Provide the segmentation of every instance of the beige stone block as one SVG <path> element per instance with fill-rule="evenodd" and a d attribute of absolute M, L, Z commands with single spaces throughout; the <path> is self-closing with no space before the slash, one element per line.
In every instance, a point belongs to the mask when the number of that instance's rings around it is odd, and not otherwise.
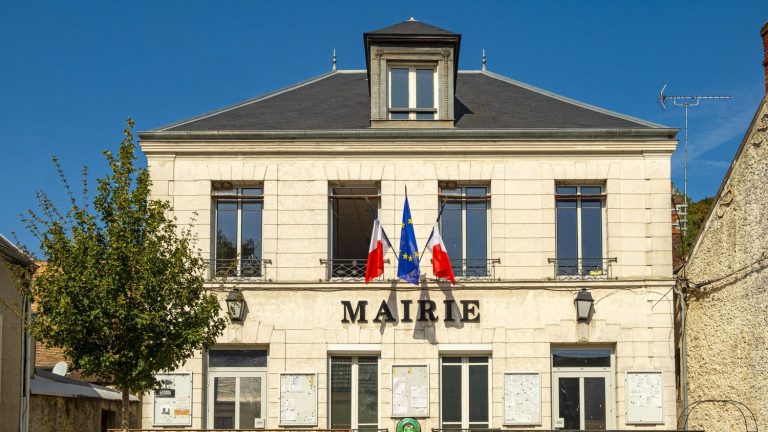
<path fill-rule="evenodd" d="M 653 313 L 648 315 L 648 327 L 673 328 L 673 317 L 671 314 L 663 313 Z"/>
<path fill-rule="evenodd" d="M 647 199 L 647 195 L 642 194 L 638 193 L 634 193 L 630 194 L 622 194 L 620 197 L 620 204 L 622 208 L 627 209 L 646 209 L 648 206 Z"/>

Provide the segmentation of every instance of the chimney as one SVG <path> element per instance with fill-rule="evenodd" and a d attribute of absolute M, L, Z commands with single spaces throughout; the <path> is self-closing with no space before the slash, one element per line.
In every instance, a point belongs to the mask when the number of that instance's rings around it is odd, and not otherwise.
<path fill-rule="evenodd" d="M 768 96 L 768 20 L 762 27 L 761 30 L 761 35 L 763 43 L 764 51 L 764 58 L 763 62 L 765 78 L 766 93 Z"/>

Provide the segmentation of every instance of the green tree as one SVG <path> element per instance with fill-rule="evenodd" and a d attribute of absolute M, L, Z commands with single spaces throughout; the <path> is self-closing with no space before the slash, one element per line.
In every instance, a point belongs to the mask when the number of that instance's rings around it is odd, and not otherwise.
<path fill-rule="evenodd" d="M 143 393 L 157 387 L 156 373 L 177 368 L 197 350 L 210 347 L 226 326 L 217 297 L 204 289 L 203 275 L 206 267 L 195 245 L 195 238 L 190 227 L 179 227 L 171 216 L 172 208 L 168 202 L 149 200 L 151 182 L 147 170 L 135 166 L 135 146 L 132 133 L 133 123 L 130 118 L 117 154 L 103 151 L 112 172 L 97 180 L 97 192 L 90 203 L 86 168 L 83 170 L 82 197 L 75 197 L 58 162 L 54 157 L 54 163 L 67 193 L 68 211 L 60 212 L 45 192 L 37 192 L 38 211 L 30 210 L 24 219 L 48 261 L 44 270 L 29 288 L 31 296 L 38 302 L 40 314 L 32 326 L 32 332 L 44 345 L 62 348 L 76 370 L 116 385 L 122 392 L 121 424 L 125 430 L 128 426 L 129 392 Z"/>
<path fill-rule="evenodd" d="M 713 202 L 714 197 L 707 197 L 695 202 L 688 197 L 686 199 L 688 205 L 687 230 L 683 239 L 683 250 L 686 255 L 690 253 L 693 247 L 698 235 L 702 228 Z"/>

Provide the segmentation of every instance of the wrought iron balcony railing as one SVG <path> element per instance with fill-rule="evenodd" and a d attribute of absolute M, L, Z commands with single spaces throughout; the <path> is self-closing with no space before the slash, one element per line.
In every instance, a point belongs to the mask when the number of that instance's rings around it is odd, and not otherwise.
<path fill-rule="evenodd" d="M 361 259 L 320 259 L 320 263 L 326 266 L 326 281 L 364 281 L 367 263 L 367 258 L 363 258 Z M 383 260 L 385 264 L 389 264 L 389 258 Z M 381 277 L 376 279 L 381 281 Z"/>
<path fill-rule="evenodd" d="M 491 259 L 451 259 L 451 265 L 455 278 L 462 280 L 495 280 L 495 268 L 496 264 L 500 264 L 500 259 L 496 258 Z"/>
<path fill-rule="evenodd" d="M 236 281 L 243 280 L 250 280 L 257 281 L 265 279 L 266 271 L 266 266 L 272 264 L 271 260 L 259 258 L 230 258 L 226 259 L 217 259 L 207 260 L 209 272 L 208 280 L 223 279 Z"/>
<path fill-rule="evenodd" d="M 554 272 L 554 278 L 564 280 L 575 280 L 608 279 L 612 278 L 612 263 L 617 263 L 617 258 L 549 258 L 548 263 L 553 264 Z"/>

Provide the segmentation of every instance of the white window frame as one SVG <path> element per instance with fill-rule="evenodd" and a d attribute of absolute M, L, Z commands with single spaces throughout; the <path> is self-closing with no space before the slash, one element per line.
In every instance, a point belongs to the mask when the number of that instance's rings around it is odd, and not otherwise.
<path fill-rule="evenodd" d="M 443 362 L 444 358 L 449 357 L 453 358 L 460 357 L 461 379 L 462 398 L 461 429 L 468 429 L 472 428 L 469 424 L 469 358 L 485 357 L 487 359 L 488 373 L 488 429 L 494 428 L 493 423 L 493 403 L 492 392 L 493 386 L 492 359 L 489 354 L 477 353 L 467 353 L 459 354 L 441 353 L 439 365 L 440 369 L 439 379 L 440 403 L 440 411 L 439 420 L 440 428 L 447 429 L 443 422 L 443 400 L 442 396 L 443 378 Z M 457 365 L 457 363 L 452 363 L 449 365 Z M 456 426 L 452 424 L 450 427 Z"/>
<path fill-rule="evenodd" d="M 428 63 L 426 64 L 411 64 L 389 63 L 387 73 L 388 84 L 387 87 L 387 96 L 388 120 L 401 120 L 405 121 L 407 119 L 392 119 L 392 112 L 402 112 L 406 109 L 411 110 L 416 110 L 416 100 L 417 96 L 416 83 L 416 69 L 433 69 L 433 100 L 434 118 L 426 120 L 417 119 L 417 111 L 409 111 L 408 120 L 430 121 L 439 119 L 438 89 L 439 89 L 438 82 L 437 65 Z M 408 78 L 409 88 L 408 107 L 393 107 L 391 102 L 392 100 L 392 69 L 409 69 Z"/>
<path fill-rule="evenodd" d="M 468 259 L 467 254 L 467 200 L 462 199 L 467 197 L 465 188 L 482 187 L 486 188 L 487 203 L 486 214 L 486 244 L 487 248 L 486 253 L 486 258 L 490 260 L 491 248 L 491 242 L 492 238 L 491 233 L 491 200 L 490 185 L 477 183 L 479 184 L 459 184 L 454 186 L 453 189 L 459 189 L 461 193 L 454 195 L 461 198 L 461 212 L 462 246 L 461 259 L 464 260 Z M 450 188 L 447 186 L 439 186 L 439 195 L 444 195 L 442 190 Z M 443 203 L 442 196 L 439 200 L 439 211 Z M 442 220 L 439 227 L 442 235 Z"/>
<path fill-rule="evenodd" d="M 377 372 L 377 421 L 377 425 L 364 424 L 363 427 L 368 428 L 373 425 L 377 430 L 382 423 L 381 403 L 382 401 L 382 391 L 380 387 L 381 381 L 381 358 L 380 353 L 370 353 L 358 351 L 353 353 L 328 353 L 328 383 L 327 414 L 328 428 L 331 428 L 333 420 L 331 416 L 332 396 L 332 357 L 351 357 L 351 372 L 350 403 L 351 415 L 350 417 L 351 429 L 359 429 L 358 416 L 358 359 L 361 357 L 371 357 L 376 358 Z"/>
<path fill-rule="evenodd" d="M 237 218 L 236 249 L 237 275 L 240 275 L 242 262 L 243 258 L 242 253 L 242 225 L 243 201 L 261 200 L 262 204 L 262 216 L 261 237 L 260 241 L 262 245 L 261 256 L 255 257 L 263 262 L 264 216 L 264 188 L 263 184 L 253 184 L 251 185 L 231 186 L 232 194 L 218 193 L 216 189 L 211 190 L 213 219 L 211 222 L 213 232 L 211 233 L 212 245 L 212 253 L 211 258 L 212 262 L 217 262 L 218 258 L 217 250 L 218 222 L 218 202 L 237 202 Z M 251 196 L 242 194 L 242 189 L 259 188 L 262 190 L 260 198 L 250 198 Z M 263 278 L 264 269 L 262 264 L 261 274 Z M 215 269 L 217 264 L 213 264 L 210 268 Z"/>
<path fill-rule="evenodd" d="M 604 259 L 610 256 L 608 252 L 607 217 L 607 200 L 606 185 L 602 183 L 576 182 L 555 182 L 555 224 L 557 224 L 557 202 L 558 198 L 557 187 L 561 186 L 566 187 L 577 187 L 577 195 L 581 196 L 581 187 L 600 187 L 603 197 L 601 201 L 601 239 L 602 257 L 585 257 L 588 258 L 601 258 L 603 271 L 606 271 L 607 264 Z M 577 247 L 577 274 L 581 276 L 584 257 L 582 249 L 583 238 L 582 229 L 582 198 L 577 198 L 576 203 Z M 557 255 L 557 227 L 555 227 L 555 252 Z M 557 256 L 558 259 L 562 258 Z"/>
<path fill-rule="evenodd" d="M 267 398 L 267 367 L 209 367 L 207 373 L 207 394 L 206 398 L 207 406 L 207 420 L 208 428 L 214 428 L 214 388 L 214 378 L 236 378 L 236 383 L 235 398 L 237 402 L 235 405 L 235 426 L 234 430 L 243 429 L 254 429 L 254 425 L 245 427 L 239 425 L 240 420 L 239 416 L 240 412 L 240 378 L 249 377 L 261 378 L 261 417 L 259 418 L 266 426 L 267 412 L 268 407 Z"/>
<path fill-rule="evenodd" d="M 579 378 L 580 390 L 580 428 L 584 428 L 585 416 L 585 397 L 584 378 L 604 378 L 606 386 L 605 391 L 605 403 L 606 429 L 611 430 L 616 428 L 615 376 L 615 372 L 616 356 L 614 347 L 600 346 L 557 346 L 552 348 L 550 355 L 550 365 L 552 365 L 554 351 L 561 349 L 610 349 L 610 367 L 556 367 L 552 366 L 551 383 L 551 401 L 552 413 L 551 422 L 552 429 L 555 429 L 555 422 L 559 415 L 559 399 L 557 382 L 558 378 Z"/>

